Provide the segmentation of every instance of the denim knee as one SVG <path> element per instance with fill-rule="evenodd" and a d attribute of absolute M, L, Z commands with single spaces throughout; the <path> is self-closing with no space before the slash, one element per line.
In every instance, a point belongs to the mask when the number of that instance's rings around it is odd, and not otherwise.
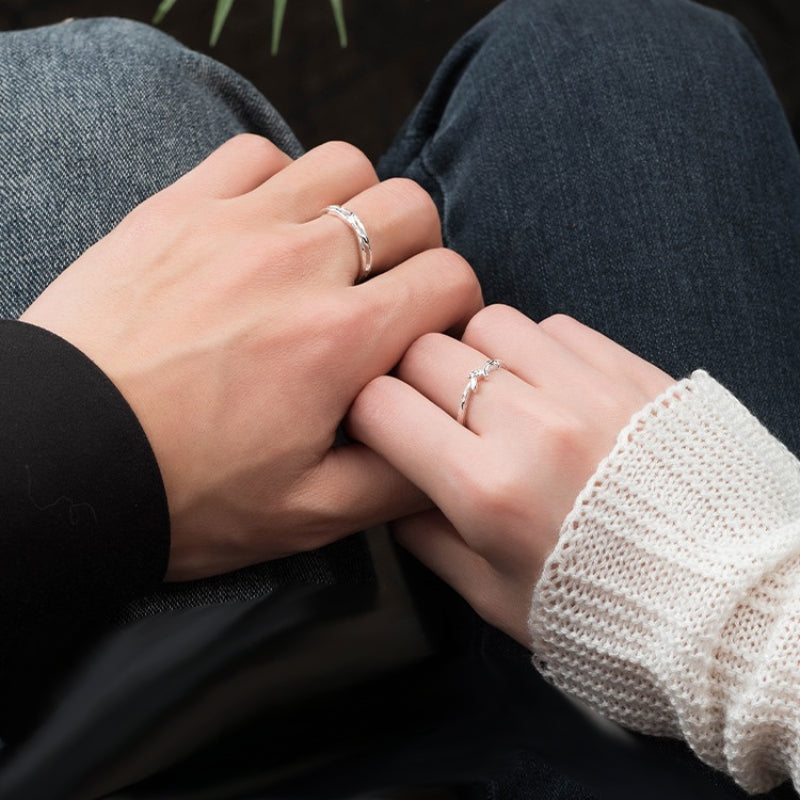
<path fill-rule="evenodd" d="M 384 175 L 399 172 L 431 137 L 447 139 L 448 119 L 481 116 L 492 121 L 488 128 L 471 128 L 482 135 L 502 132 L 517 121 L 522 109 L 530 116 L 550 114 L 554 106 L 574 105 L 576 114 L 604 113 L 604 107 L 624 102 L 630 119 L 641 109 L 636 98 L 644 97 L 648 106 L 660 94 L 671 107 L 678 107 L 685 97 L 690 115 L 692 83 L 701 83 L 706 94 L 711 91 L 719 104 L 751 114 L 754 96 L 768 97 L 773 107 L 780 107 L 750 34 L 730 15 L 684 0 L 505 0 L 463 37 L 448 55 L 424 98 L 405 125 L 392 150 L 380 165 Z M 742 80 L 752 88 L 741 97 Z M 459 136 L 465 132 L 458 124 Z"/>
<path fill-rule="evenodd" d="M 112 108 L 119 105 L 123 108 L 132 103 L 143 110 L 157 102 L 165 84 L 176 81 L 185 49 L 177 41 L 148 25 L 124 19 L 99 18 L 67 21 L 52 26 L 3 34 L 0 38 L 0 58 L 7 92 L 3 99 L 7 105 L 13 95 L 19 95 L 21 104 L 30 98 L 28 111 L 32 113 L 35 105 L 50 113 L 84 107 L 104 108 L 110 117 Z M 95 123 L 103 125 L 101 116 Z"/>
<path fill-rule="evenodd" d="M 279 115 L 248 81 L 218 62 L 181 46 L 167 35 L 147 25 L 119 19 L 92 19 L 68 22 L 44 28 L 0 34 L 0 148 L 5 155 L 0 194 L 0 315 L 15 316 L 68 264 L 118 223 L 134 206 L 180 177 L 229 137 L 248 130 L 268 137 L 294 156 L 301 148 Z"/>
<path fill-rule="evenodd" d="M 202 104 L 203 85 L 194 76 L 187 80 L 189 52 L 164 33 L 138 22 L 109 18 L 70 21 L 42 28 L 0 35 L 0 68 L 4 75 L 0 91 L 0 112 L 3 116 L 2 145 L 5 151 L 13 149 L 18 160 L 26 160 L 35 178 L 40 191 L 56 188 L 52 185 L 79 175 L 84 182 L 136 179 L 126 164 L 136 164 L 136 174 L 146 175 L 153 171 L 144 165 L 157 158 L 163 147 L 169 159 L 169 141 L 178 137 L 192 122 L 191 112 Z M 148 182 L 150 194 L 154 187 Z"/>
<path fill-rule="evenodd" d="M 724 13 L 689 0 L 605 0 L 601 3 L 591 0 L 505 0 L 478 27 L 485 25 L 484 38 L 506 41 L 521 38 L 530 41 L 531 37 L 560 43 L 564 46 L 581 44 L 599 47 L 613 43 L 615 47 L 628 40 L 633 47 L 645 45 L 654 49 L 653 56 L 662 51 L 685 54 L 694 53 L 705 58 L 714 58 L 714 53 L 737 54 L 761 59 L 750 35 L 736 19 Z"/>
<path fill-rule="evenodd" d="M 83 19 L 72 19 L 51 28 L 54 36 L 62 35 L 66 38 L 80 41 L 87 46 L 114 52 L 119 60 L 131 64 L 135 63 L 146 64 L 152 67 L 170 67 L 172 60 L 186 48 L 175 39 L 156 27 L 134 20 L 115 17 L 99 17 Z"/>
<path fill-rule="evenodd" d="M 112 175 L 119 171 L 119 162 L 137 161 L 135 174 L 119 175 L 131 180 L 145 175 L 149 193 L 191 168 L 214 147 L 237 133 L 250 131 L 273 137 L 279 145 L 296 154 L 299 147 L 282 119 L 249 82 L 225 66 L 204 55 L 192 51 L 153 26 L 114 17 L 71 21 L 40 29 L 0 35 L 0 67 L 3 73 L 0 100 L 2 115 L 13 122 L 3 134 L 26 143 L 19 152 L 49 148 L 54 159 L 68 158 L 83 168 L 82 173 L 103 178 L 94 167 L 96 158 L 118 162 Z"/>
<path fill-rule="evenodd" d="M 90 59 L 93 53 L 101 52 L 130 67 L 170 68 L 179 54 L 186 49 L 179 42 L 156 27 L 135 20 L 113 17 L 97 17 L 99 18 L 71 19 L 43 29 L 23 31 L 22 35 L 45 37 L 60 45 L 64 52 L 81 53 Z"/>
<path fill-rule="evenodd" d="M 382 174 L 405 174 L 421 182 L 439 203 L 445 242 L 466 257 L 480 275 L 487 302 L 511 303 L 536 320 L 558 310 L 577 316 L 678 375 L 696 360 L 693 354 L 707 351 L 701 335 L 693 352 L 659 353 L 645 326 L 638 326 L 637 309 L 647 308 L 652 319 L 672 319 L 680 297 L 686 309 L 696 307 L 692 289 L 722 262 L 754 263 L 750 231 L 794 195 L 797 151 L 784 114 L 747 34 L 730 17 L 683 0 L 505 0 L 453 49 L 381 168 Z"/>

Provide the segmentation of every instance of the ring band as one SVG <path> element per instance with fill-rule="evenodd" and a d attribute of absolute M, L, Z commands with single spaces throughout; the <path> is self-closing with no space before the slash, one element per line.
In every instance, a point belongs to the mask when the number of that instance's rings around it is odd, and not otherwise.
<path fill-rule="evenodd" d="M 372 252 L 370 240 L 365 228 L 358 215 L 354 212 L 344 207 L 336 205 L 332 205 L 324 208 L 324 213 L 329 213 L 339 218 L 349 225 L 356 235 L 358 243 L 360 255 L 360 267 L 359 272 L 356 278 L 356 283 L 366 279 L 370 274 L 372 267 Z"/>
<path fill-rule="evenodd" d="M 465 425 L 467 408 L 471 395 L 477 391 L 479 380 L 487 378 L 491 372 L 500 368 L 503 366 L 502 362 L 496 359 L 488 359 L 479 369 L 473 370 L 469 373 L 467 383 L 462 395 L 458 409 L 457 420 L 460 424 Z"/>

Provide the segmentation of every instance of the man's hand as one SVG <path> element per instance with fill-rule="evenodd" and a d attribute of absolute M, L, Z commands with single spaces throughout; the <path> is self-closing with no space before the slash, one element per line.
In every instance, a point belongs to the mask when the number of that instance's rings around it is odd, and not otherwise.
<path fill-rule="evenodd" d="M 438 216 L 431 198 L 415 183 L 400 178 L 379 183 L 366 157 L 342 142 L 320 146 L 293 163 L 267 140 L 246 134 L 229 141 L 187 175 L 134 210 L 115 230 L 84 254 L 33 303 L 20 319 L 52 331 L 84 351 L 115 383 L 138 416 L 158 459 L 169 502 L 172 537 L 168 579 L 190 579 L 321 546 L 351 531 L 427 507 L 429 501 L 381 458 L 359 443 L 333 447 L 337 428 L 357 394 L 370 380 L 391 370 L 412 342 L 423 334 L 463 325 L 482 305 L 477 278 L 461 257 L 442 249 Z M 343 204 L 360 215 L 372 241 L 374 278 L 354 287 L 359 267 L 357 240 L 345 222 L 321 211 L 330 204 Z"/>

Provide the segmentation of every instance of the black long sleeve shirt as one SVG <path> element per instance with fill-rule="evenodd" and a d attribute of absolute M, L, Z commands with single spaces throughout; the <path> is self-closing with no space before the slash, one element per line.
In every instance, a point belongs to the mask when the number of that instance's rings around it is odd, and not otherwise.
<path fill-rule="evenodd" d="M 16 730 L 25 726 L 26 707 L 35 704 L 36 691 L 73 642 L 133 597 L 154 590 L 164 577 L 169 551 L 169 516 L 162 480 L 152 449 L 135 415 L 113 383 L 82 352 L 49 331 L 18 321 L 0 321 L 0 737 L 13 737 Z"/>

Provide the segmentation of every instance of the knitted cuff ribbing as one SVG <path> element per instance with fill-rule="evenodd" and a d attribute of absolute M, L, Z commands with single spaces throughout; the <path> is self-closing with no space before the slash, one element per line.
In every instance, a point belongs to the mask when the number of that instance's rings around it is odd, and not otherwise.
<path fill-rule="evenodd" d="M 558 546 L 546 564 L 534 594 L 529 622 L 535 664 L 551 682 L 585 701 L 605 715 L 641 732 L 684 737 L 703 760 L 732 774 L 747 790 L 763 791 L 797 772 L 800 731 L 800 498 L 800 464 L 734 397 L 705 373 L 700 372 L 675 385 L 636 416 L 619 437 L 615 449 L 589 481 L 563 525 Z"/>

